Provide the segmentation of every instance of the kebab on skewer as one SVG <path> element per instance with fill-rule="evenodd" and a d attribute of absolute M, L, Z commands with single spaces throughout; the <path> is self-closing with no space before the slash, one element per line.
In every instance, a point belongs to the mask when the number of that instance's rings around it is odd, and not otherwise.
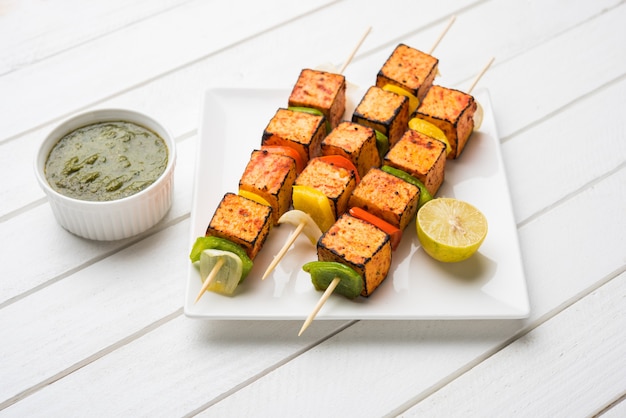
<path fill-rule="evenodd" d="M 321 151 L 344 155 L 354 163 L 363 177 L 372 167 L 379 167 L 391 148 L 398 142 L 408 128 L 409 117 L 411 113 L 410 102 L 413 101 L 413 108 L 419 100 L 416 95 L 422 96 L 427 91 L 436 73 L 438 62 L 436 58 L 400 43 L 400 46 L 396 47 L 379 72 L 376 82 L 383 87 L 375 86 L 370 87 L 355 108 L 350 122 L 344 121 L 334 129 L 321 141 Z M 438 162 L 437 171 L 427 167 L 413 170 L 422 174 L 422 180 L 427 180 L 424 170 L 428 169 L 433 173 L 439 173 L 439 177 L 433 182 L 434 174 L 427 176 L 431 184 L 427 192 L 422 193 L 423 199 L 428 195 L 434 195 L 443 180 L 445 157 Z M 293 225 L 297 228 L 266 270 L 263 279 L 269 275 L 292 244 L 303 225 Z M 326 220 L 325 225 L 320 225 L 322 232 L 326 230 L 330 221 Z M 415 59 L 426 60 L 423 64 L 415 64 Z M 377 153 L 372 151 L 372 142 L 376 143 Z M 336 220 L 340 214 L 335 211 L 335 217 L 332 221 Z M 410 157 L 415 157 L 415 153 L 411 153 Z M 446 150 L 446 144 L 441 147 Z"/>
<path fill-rule="evenodd" d="M 263 235 L 266 237 L 267 235 L 268 234 Z M 275 224 L 275 220 L 274 218 L 274 222 Z M 284 205 L 283 204 L 283 206 L 284 206 Z"/>
<path fill-rule="evenodd" d="M 230 295 L 251 270 L 252 262 L 278 219 L 291 204 L 292 185 L 295 178 L 294 172 L 299 175 L 308 160 L 319 153 L 319 141 L 334 123 L 338 122 L 345 111 L 345 78 L 341 75 L 305 69 L 301 73 L 289 99 L 289 108 L 279 110 L 264 132 L 261 149 L 253 152 L 239 184 L 239 194 L 225 193 L 207 228 L 205 236 L 197 239 L 191 251 L 190 258 L 193 263 L 200 261 L 201 277 L 206 278 L 196 300 L 208 289 Z M 292 135 L 286 135 L 281 122 L 285 117 L 304 120 L 313 131 L 308 138 L 300 136 L 294 130 Z M 369 32 L 369 27 L 342 68 L 347 65 Z M 323 120 L 326 132 L 317 129 Z M 221 270 L 226 267 L 228 272 L 218 277 Z M 328 91 L 328 81 L 334 86 Z M 289 162 L 285 158 L 294 160 Z"/>
<path fill-rule="evenodd" d="M 433 196 L 443 181 L 446 158 L 457 158 L 462 151 L 464 145 L 474 128 L 474 114 L 476 107 L 473 97 L 469 94 L 478 80 L 494 60 L 492 58 L 474 82 L 469 91 L 461 96 L 455 90 L 447 89 L 447 94 L 458 99 L 447 103 L 448 108 L 441 113 L 441 121 L 455 128 L 453 142 L 455 146 L 452 156 L 445 152 L 449 142 L 444 143 L 412 129 L 407 130 L 402 137 L 391 149 L 384 158 L 386 172 L 392 173 L 403 179 L 412 178 L 411 174 L 417 175 Z M 334 225 L 318 241 L 317 248 L 319 261 L 306 264 L 303 269 L 311 273 L 316 290 L 324 290 L 324 293 L 303 325 L 299 333 L 300 336 L 310 324 L 332 292 L 337 288 L 344 296 L 353 297 L 354 293 L 342 291 L 340 286 L 341 282 L 354 283 L 346 274 L 336 271 L 336 277 L 330 281 L 327 274 L 321 274 L 315 271 L 315 266 L 320 264 L 324 265 L 329 258 L 338 263 L 353 267 L 350 261 L 355 255 L 346 244 L 345 238 L 348 237 L 349 242 L 355 242 L 354 231 L 354 220 L 342 220 L 344 224 L 333 230 L 338 225 Z M 362 278 L 363 284 L 361 295 L 368 296 L 384 280 L 365 276 L 366 269 L 361 268 L 359 272 L 354 269 Z M 387 263 L 382 261 L 371 252 L 371 258 L 363 257 L 362 252 L 357 257 L 378 267 L 377 272 L 385 269 Z M 385 199 L 374 199 L 367 203 L 360 202 L 362 207 L 369 211 L 381 212 L 376 206 L 377 202 L 385 202 Z M 371 198 L 379 188 L 368 187 L 370 193 L 354 193 L 358 196 L 350 203 L 357 202 L 360 194 Z M 404 210 L 407 215 L 411 213 L 411 206 L 405 206 Z M 364 178 L 360 185 L 367 184 L 369 173 Z M 369 249 L 375 249 L 377 254 L 381 247 L 365 246 Z M 325 277 L 322 281 L 316 278 L 316 272 L 319 277 Z M 371 170 L 372 175 L 377 175 L 377 170 Z M 389 253 L 389 265 L 391 262 L 391 253 Z M 329 232 L 332 238 L 326 238 Z M 466 100 L 458 100 L 459 96 Z M 343 233 L 345 237 L 337 236 Z M 466 119 L 460 117 L 464 114 Z M 424 108 L 430 108 L 427 104 Z M 459 126 L 461 131 L 459 136 Z"/>

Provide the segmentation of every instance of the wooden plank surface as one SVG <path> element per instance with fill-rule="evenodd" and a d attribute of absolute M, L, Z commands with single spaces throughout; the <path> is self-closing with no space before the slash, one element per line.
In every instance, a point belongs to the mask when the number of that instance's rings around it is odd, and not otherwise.
<path fill-rule="evenodd" d="M 623 355 L 624 345 L 626 341 L 626 319 L 623 313 L 624 300 L 626 300 L 626 273 L 622 273 L 583 299 L 564 310 L 549 321 L 540 325 L 511 344 L 403 414 L 407 417 L 425 416 L 434 410 L 446 416 L 459 415 L 470 417 L 501 415 L 508 416 L 593 416 L 602 411 L 606 405 L 624 395 L 624 382 L 626 378 L 626 359 Z M 581 333 L 594 336 L 582 341 L 578 337 Z M 591 376 L 587 370 L 596 371 Z"/>
<path fill-rule="evenodd" d="M 384 13 L 380 3 L 351 1 L 204 2 L 187 0 L 79 2 L 68 0 L 49 1 L 0 2 L 0 235 L 3 241 L 0 269 L 0 416 L 398 416 L 586 416 L 598 413 L 621 417 L 626 391 L 623 302 L 626 294 L 626 151 L 623 98 L 626 93 L 626 53 L 624 49 L 626 8 L 622 1 L 481 1 L 421 3 L 407 0 L 393 4 L 403 13 Z M 196 321 L 182 316 L 186 272 L 192 187 L 202 91 L 210 87 L 290 87 L 301 68 L 326 63 L 339 66 L 366 27 L 373 29 L 346 72 L 349 82 L 369 86 L 381 64 L 398 41 L 427 50 L 452 14 L 458 19 L 436 51 L 441 63 L 440 84 L 464 88 L 491 55 L 497 59 L 480 84 L 489 89 L 500 135 L 531 300 L 531 317 L 516 321 L 318 321 L 298 339 L 299 321 Z M 110 243 L 89 242 L 72 236 L 57 225 L 31 171 L 36 146 L 58 121 L 76 112 L 93 107 L 129 107 L 152 114 L 173 130 L 179 149 L 173 208 L 156 228 L 136 238 Z"/>

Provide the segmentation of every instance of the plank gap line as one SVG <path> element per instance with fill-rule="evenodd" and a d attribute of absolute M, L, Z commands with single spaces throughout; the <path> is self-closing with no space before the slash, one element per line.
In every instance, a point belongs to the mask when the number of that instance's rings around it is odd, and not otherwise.
<path fill-rule="evenodd" d="M 511 140 L 517 136 L 525 132 L 530 130 L 536 126 L 545 122 L 580 103 L 581 100 L 586 100 L 611 88 L 623 81 L 626 77 L 626 72 L 620 76 L 608 81 L 594 89 L 587 92 L 582 95 L 577 97 L 565 104 L 526 125 L 507 135 L 500 138 L 500 142 L 503 144 Z"/>
<path fill-rule="evenodd" d="M 307 352 L 360 321 L 358 320 L 352 320 L 340 326 L 328 334 L 296 351 L 282 360 L 268 367 L 225 392 L 216 397 L 183 416 L 185 418 L 191 418 L 213 406 L 237 392 L 252 384 Z"/>
<path fill-rule="evenodd" d="M 168 315 L 153 322 L 122 339 L 100 350 L 67 368 L 43 380 L 37 384 L 0 403 L 0 411 L 34 394 L 40 390 L 58 381 L 103 357 L 133 342 L 143 336 L 157 329 L 163 325 L 179 317 L 184 313 L 182 307 Z"/>
<path fill-rule="evenodd" d="M 517 223 L 518 230 L 559 206 L 577 196 L 608 178 L 618 173 L 626 167 L 626 159 L 618 165 L 601 175 L 591 180 L 565 195 L 559 199 L 532 214 L 525 219 Z"/>
<path fill-rule="evenodd" d="M 41 283 L 0 303 L 0 310 L 29 296 L 58 282 L 113 255 L 130 247 L 149 237 L 158 233 L 166 229 L 174 226 L 190 217 L 190 213 L 188 212 L 173 219 L 158 224 L 150 230 L 135 237 L 118 247 L 85 261 L 79 265 Z"/>
<path fill-rule="evenodd" d="M 186 68 L 222 53 L 232 48 L 246 43 L 260 36 L 273 31 L 283 25 L 294 22 L 304 17 L 308 14 L 313 14 L 343 0 L 336 1 L 319 7 L 304 14 L 297 15 L 285 21 L 281 21 L 276 24 L 234 42 L 212 51 L 199 57 L 144 79 L 143 81 L 123 88 L 113 93 L 103 96 L 99 99 L 83 105 L 58 117 L 48 120 L 11 136 L 0 140 L 0 146 L 17 139 L 24 135 L 43 128 L 51 124 L 59 122 L 76 113 L 81 112 L 110 100 L 138 89 L 167 76 L 178 72 Z"/>
<path fill-rule="evenodd" d="M 619 278 L 626 270 L 626 264 L 619 269 L 612 272 L 572 298 L 526 325 L 507 339 L 466 364 L 428 388 L 384 416 L 390 418 L 400 416 L 404 413 L 468 372 L 533 331 L 591 294 L 612 280 Z M 608 406 L 606 410 L 622 401 L 625 395 L 620 398 Z"/>

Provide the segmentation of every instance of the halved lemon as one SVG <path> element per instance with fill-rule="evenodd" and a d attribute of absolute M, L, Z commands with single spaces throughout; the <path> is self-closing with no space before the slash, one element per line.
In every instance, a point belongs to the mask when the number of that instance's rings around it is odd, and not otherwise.
<path fill-rule="evenodd" d="M 467 202 L 452 198 L 436 198 L 424 204 L 418 212 L 416 222 L 417 234 L 420 242 L 425 252 L 435 259 L 444 262 L 459 262 L 471 257 L 479 248 L 485 239 L 488 229 L 488 225 L 485 215 L 475 207 Z"/>
<path fill-rule="evenodd" d="M 446 144 L 446 153 L 448 154 L 453 151 L 449 142 L 444 132 L 439 128 L 433 124 L 423 119 L 415 117 L 411 119 L 408 124 L 410 129 L 417 131 L 432 138 L 436 139 Z"/>

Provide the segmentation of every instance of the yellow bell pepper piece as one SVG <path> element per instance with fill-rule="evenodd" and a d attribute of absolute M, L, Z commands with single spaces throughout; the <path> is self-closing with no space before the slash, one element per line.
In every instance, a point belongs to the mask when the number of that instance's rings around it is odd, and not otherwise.
<path fill-rule="evenodd" d="M 327 197 L 321 192 L 309 186 L 298 185 L 294 185 L 292 195 L 294 209 L 307 213 L 313 219 L 320 229 L 323 232 L 329 229 L 335 221 L 335 217 Z"/>

